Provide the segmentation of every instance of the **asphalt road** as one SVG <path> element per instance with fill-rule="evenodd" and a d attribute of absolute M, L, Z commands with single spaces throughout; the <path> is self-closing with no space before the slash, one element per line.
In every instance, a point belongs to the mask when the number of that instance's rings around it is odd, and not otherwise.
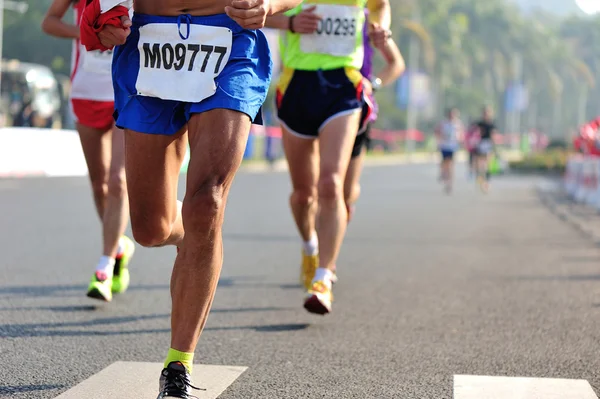
<path fill-rule="evenodd" d="M 453 197 L 442 194 L 433 165 L 372 167 L 365 171 L 362 197 L 347 237 L 339 264 L 340 283 L 335 286 L 334 314 L 317 318 L 302 310 L 302 294 L 297 284 L 300 245 L 287 208 L 289 185 L 286 173 L 240 173 L 231 195 L 225 227 L 226 260 L 213 311 L 197 351 L 197 362 L 250 367 L 220 398 L 244 398 L 451 398 L 454 374 L 571 378 L 584 379 L 600 387 L 600 252 L 589 239 L 553 215 L 540 203 L 531 178 L 508 177 L 498 178 L 489 196 L 483 196 L 459 174 L 459 185 Z M 169 276 L 175 249 L 139 249 L 131 265 L 133 285 L 128 293 L 105 305 L 85 298 L 86 287 L 100 250 L 99 232 L 86 179 L 79 178 L 0 180 L 0 397 L 51 399 L 118 360 L 162 362 L 169 344 Z"/>

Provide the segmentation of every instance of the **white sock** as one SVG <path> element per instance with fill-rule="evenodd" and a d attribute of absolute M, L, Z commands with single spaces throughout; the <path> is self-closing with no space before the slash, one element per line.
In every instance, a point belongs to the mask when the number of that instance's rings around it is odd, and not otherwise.
<path fill-rule="evenodd" d="M 314 276 L 313 282 L 322 281 L 326 283 L 331 289 L 331 281 L 333 274 L 334 273 L 330 270 L 325 268 L 320 267 L 316 269 L 315 278 Z"/>
<path fill-rule="evenodd" d="M 303 243 L 303 248 L 306 255 L 313 256 L 318 254 L 319 249 L 318 238 L 316 234 L 317 233 L 313 233 L 310 239 L 307 241 Z"/>
<path fill-rule="evenodd" d="M 112 258 L 108 256 L 102 256 L 96 268 L 96 272 L 100 272 L 106 274 L 109 278 L 112 277 L 114 269 L 115 262 L 115 258 Z"/>
<path fill-rule="evenodd" d="M 119 256 L 123 254 L 125 249 L 124 241 L 122 237 L 121 237 L 118 242 L 117 256 Z"/>

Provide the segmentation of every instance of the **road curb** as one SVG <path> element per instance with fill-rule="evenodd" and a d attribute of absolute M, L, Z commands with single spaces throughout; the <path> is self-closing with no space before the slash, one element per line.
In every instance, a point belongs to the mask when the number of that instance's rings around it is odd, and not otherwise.
<path fill-rule="evenodd" d="M 595 244 L 600 246 L 600 224 L 597 222 L 600 221 L 600 214 L 596 211 L 585 205 L 576 202 L 569 198 L 559 185 L 554 189 L 550 189 L 537 185 L 536 191 L 541 202 L 548 210 L 558 218 L 571 226 L 583 235 L 592 240 Z"/>

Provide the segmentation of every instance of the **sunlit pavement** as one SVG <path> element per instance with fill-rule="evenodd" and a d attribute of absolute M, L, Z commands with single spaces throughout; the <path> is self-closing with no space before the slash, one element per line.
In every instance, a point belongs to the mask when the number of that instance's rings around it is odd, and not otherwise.
<path fill-rule="evenodd" d="M 452 398 L 456 383 L 456 399 L 475 398 L 482 385 L 496 386 L 494 399 L 531 398 L 513 392 L 543 392 L 549 385 L 558 396 L 545 397 L 588 399 L 591 386 L 600 384 L 600 265 L 600 252 L 592 241 L 547 210 L 535 192 L 536 179 L 506 176 L 495 181 L 488 196 L 480 194 L 461 168 L 457 173 L 458 184 L 452 196 L 443 195 L 434 165 L 373 166 L 364 173 L 363 194 L 347 237 L 339 263 L 333 315 L 320 318 L 308 314 L 301 308 L 302 293 L 297 283 L 300 244 L 288 210 L 289 181 L 285 173 L 240 173 L 231 194 L 225 226 L 225 264 L 212 315 L 197 351 L 197 362 L 211 366 L 197 372 L 196 385 L 207 387 L 220 378 L 230 385 L 219 398 Z M 123 389 L 147 380 L 157 384 L 160 366 L 169 344 L 169 276 L 175 249 L 139 249 L 131 265 L 133 285 L 128 293 L 105 305 L 84 297 L 87 283 L 100 251 L 98 222 L 94 214 L 88 181 L 84 178 L 40 179 L 0 180 L 0 365 L 0 397 L 33 398 L 77 397 L 65 392 L 82 382 L 79 389 L 93 389 L 94 383 Z M 139 365 L 123 365 L 128 372 L 110 376 L 116 361 L 145 362 Z M 465 376 L 531 377 L 536 380 L 474 378 Z M 585 381 L 550 381 L 537 378 L 577 379 Z M 228 381 L 220 370 L 235 374 Z"/>

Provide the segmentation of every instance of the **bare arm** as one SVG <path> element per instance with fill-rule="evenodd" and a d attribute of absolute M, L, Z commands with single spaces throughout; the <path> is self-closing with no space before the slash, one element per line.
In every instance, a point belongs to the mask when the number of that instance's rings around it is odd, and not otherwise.
<path fill-rule="evenodd" d="M 290 30 L 296 33 L 303 34 L 312 34 L 318 29 L 318 25 L 320 18 L 315 12 L 317 6 L 313 6 L 304 10 L 296 15 L 290 17 L 282 14 L 267 17 L 265 25 L 266 27 L 284 30 Z"/>
<path fill-rule="evenodd" d="M 285 12 L 294 8 L 303 2 L 303 0 L 271 0 L 270 9 L 268 15 L 274 15 L 280 13 Z"/>
<path fill-rule="evenodd" d="M 391 25 L 391 9 L 389 0 L 368 0 L 367 4 L 369 11 L 369 23 L 376 24 L 385 30 L 389 30 Z"/>
<path fill-rule="evenodd" d="M 270 28 L 272 28 L 282 30 L 288 30 L 290 17 L 287 16 L 282 14 L 280 14 L 276 15 L 268 16 L 266 20 L 265 27 Z"/>
<path fill-rule="evenodd" d="M 383 48 L 379 49 L 386 61 L 386 65 L 381 72 L 377 76 L 382 80 L 382 86 L 386 86 L 395 82 L 404 72 L 406 67 L 404 59 L 396 43 L 391 39 L 389 39 Z"/>
<path fill-rule="evenodd" d="M 56 37 L 78 39 L 79 37 L 79 28 L 75 25 L 66 23 L 62 20 L 68 9 L 71 5 L 71 0 L 54 0 L 47 12 L 42 22 L 41 26 L 43 31 L 48 34 Z"/>

